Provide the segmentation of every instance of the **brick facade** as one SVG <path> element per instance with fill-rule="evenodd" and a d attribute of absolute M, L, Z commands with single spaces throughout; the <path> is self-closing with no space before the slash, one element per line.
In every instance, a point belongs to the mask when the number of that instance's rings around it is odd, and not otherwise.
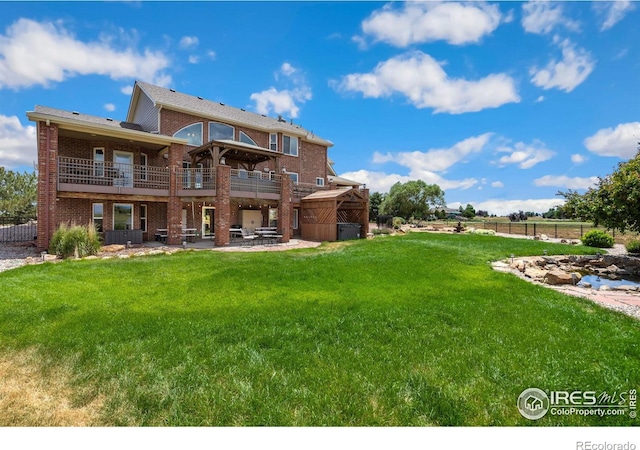
<path fill-rule="evenodd" d="M 159 136 L 167 138 L 159 144 L 146 141 L 141 131 L 130 139 L 121 136 L 111 137 L 108 128 L 96 126 L 95 133 L 85 127 L 82 132 L 69 127 L 69 118 L 57 125 L 54 117 L 49 121 L 38 120 L 38 248 L 46 249 L 53 233 L 60 223 L 88 224 L 93 220 L 93 203 L 103 204 L 103 230 L 113 230 L 113 208 L 116 203 L 133 204 L 133 229 L 140 229 L 142 205 L 146 206 L 146 230 L 143 235 L 145 240 L 154 240 L 157 229 L 168 229 L 167 244 L 181 245 L 183 228 L 195 228 L 198 233 L 202 231 L 203 207 L 215 208 L 212 226 L 215 233 L 215 245 L 220 246 L 229 244 L 229 227 L 240 222 L 239 210 L 258 208 L 262 214 L 262 226 L 269 226 L 269 211 L 277 208 L 277 228 L 286 243 L 296 232 L 299 236 L 300 228 L 293 230 L 295 208 L 300 206 L 293 204 L 293 182 L 284 171 L 298 174 L 298 183 L 314 185 L 319 176 L 327 186 L 327 146 L 307 140 L 304 136 L 276 131 L 279 157 L 255 165 L 255 170 L 264 175 L 270 171 L 282 176 L 280 199 L 266 200 L 270 197 L 245 199 L 231 197 L 231 165 L 216 165 L 217 161 L 205 160 L 204 167 L 214 167 L 216 172 L 215 193 L 201 194 L 194 190 L 191 197 L 183 196 L 180 174 L 184 161 L 190 161 L 188 153 L 194 146 L 175 143 L 171 137 L 186 126 L 196 123 L 202 123 L 203 142 L 209 142 L 209 122 L 225 123 L 234 127 L 234 140 L 240 141 L 240 133 L 246 133 L 260 148 L 269 149 L 271 132 L 201 116 L 172 110 L 165 105 L 159 112 Z M 107 183 L 88 184 L 86 191 L 74 190 L 58 193 L 58 171 L 59 157 L 78 159 L 85 168 L 82 176 L 87 176 L 87 162 L 94 160 L 94 148 L 104 148 L 104 163 L 113 163 L 115 151 L 132 153 L 134 165 L 142 165 L 142 154 L 146 154 L 146 163 L 148 168 L 169 168 L 169 189 L 156 187 L 156 194 L 140 192 L 133 194 L 114 189 L 117 184 Z M 282 154 L 284 135 L 296 136 L 299 141 L 297 156 Z M 184 210 L 186 210 L 186 223 L 182 223 Z M 112 190 L 100 190 L 99 186 L 107 187 Z M 164 189 L 163 194 L 157 194 L 158 189 Z M 86 123 L 100 123 L 94 119 Z M 163 142 L 171 142 L 163 147 Z"/>

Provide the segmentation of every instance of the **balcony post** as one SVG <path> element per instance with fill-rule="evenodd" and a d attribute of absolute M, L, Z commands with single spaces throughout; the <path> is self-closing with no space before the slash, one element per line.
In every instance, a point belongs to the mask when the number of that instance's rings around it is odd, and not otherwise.
<path fill-rule="evenodd" d="M 180 245 L 182 241 L 182 226 L 181 222 L 182 218 L 182 202 L 177 194 L 178 190 L 178 182 L 182 182 L 178 178 L 178 173 L 177 169 L 182 163 L 184 148 L 183 144 L 176 144 L 174 143 L 170 146 L 168 163 L 169 167 L 169 199 L 167 209 L 167 245 Z"/>
<path fill-rule="evenodd" d="M 281 242 L 285 243 L 290 241 L 291 232 L 293 188 L 293 182 L 290 176 L 286 173 L 281 175 L 281 196 L 278 208 L 278 233 L 282 235 L 282 239 Z"/>
<path fill-rule="evenodd" d="M 38 123 L 38 178 L 37 211 L 38 220 L 37 225 L 37 246 L 38 250 L 47 250 L 49 246 L 49 242 L 56 228 L 57 206 L 56 202 L 58 181 L 58 125 L 50 123 L 48 126 L 43 120 Z"/>
<path fill-rule="evenodd" d="M 224 165 L 215 165 L 216 173 L 216 190 L 214 220 L 214 231 L 215 235 L 214 242 L 216 246 L 224 246 L 229 244 L 230 215 L 231 217 L 230 204 L 231 176 L 231 167 Z"/>

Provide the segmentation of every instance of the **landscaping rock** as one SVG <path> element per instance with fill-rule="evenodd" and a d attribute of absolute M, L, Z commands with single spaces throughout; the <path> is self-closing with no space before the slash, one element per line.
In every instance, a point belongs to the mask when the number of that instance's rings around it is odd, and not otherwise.
<path fill-rule="evenodd" d="M 542 281 L 545 277 L 547 275 L 548 271 L 540 269 L 530 267 L 525 270 L 524 275 L 529 278 L 535 280 Z"/>
<path fill-rule="evenodd" d="M 570 284 L 574 284 L 574 275 L 576 284 L 582 277 L 577 273 L 569 273 L 559 270 L 553 270 L 548 272 L 544 278 L 546 283 L 552 285 Z"/>
<path fill-rule="evenodd" d="M 123 245 L 115 244 L 105 246 L 101 247 L 100 251 L 103 252 L 109 253 L 122 251 L 126 249 L 127 248 Z"/>

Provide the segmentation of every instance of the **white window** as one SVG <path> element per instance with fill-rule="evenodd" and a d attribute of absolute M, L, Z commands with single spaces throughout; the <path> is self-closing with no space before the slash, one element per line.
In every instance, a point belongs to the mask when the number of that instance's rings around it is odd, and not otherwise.
<path fill-rule="evenodd" d="M 294 207 L 293 214 L 293 229 L 296 229 L 296 231 L 299 227 L 299 209 L 295 208 Z"/>
<path fill-rule="evenodd" d="M 234 140 L 234 131 L 236 130 L 232 126 L 216 122 L 209 122 L 209 141 L 214 140 Z"/>
<path fill-rule="evenodd" d="M 324 178 L 318 177 L 316 179 L 316 185 L 319 186 L 324 186 Z"/>
<path fill-rule="evenodd" d="M 198 146 L 202 145 L 203 141 L 203 123 L 194 123 L 196 124 L 188 125 L 177 132 L 172 136 L 180 138 L 187 139 L 189 145 Z"/>
<path fill-rule="evenodd" d="M 289 155 L 294 156 L 298 156 L 298 138 L 285 135 L 283 135 L 283 153 Z"/>
<path fill-rule="evenodd" d="M 140 158 L 140 166 L 141 164 L 140 173 L 140 180 L 145 181 L 147 180 L 147 172 L 148 158 L 147 154 L 143 153 L 141 153 Z"/>
<path fill-rule="evenodd" d="M 142 204 L 141 206 L 140 204 L 140 225 L 143 232 L 147 232 L 147 206 L 146 204 Z"/>
<path fill-rule="evenodd" d="M 105 148 L 93 148 L 94 154 L 93 156 L 94 160 L 94 177 L 104 177 L 104 170 L 105 152 Z"/>
<path fill-rule="evenodd" d="M 291 172 L 287 172 L 287 173 L 290 177 L 294 183 L 294 184 L 298 184 L 298 173 Z"/>
<path fill-rule="evenodd" d="M 133 204 L 117 204 L 117 203 L 113 205 L 113 230 L 129 230 L 133 229 Z"/>
<path fill-rule="evenodd" d="M 240 142 L 241 142 L 257 146 L 257 144 L 252 138 L 242 131 L 240 131 L 239 136 L 239 138 Z"/>
<path fill-rule="evenodd" d="M 278 150 L 277 137 L 277 133 L 271 133 L 270 136 L 270 143 L 269 147 L 271 151 L 277 152 Z"/>
<path fill-rule="evenodd" d="M 92 203 L 92 220 L 94 226 L 98 232 L 103 232 L 103 217 L 104 219 L 103 210 L 103 203 Z"/>

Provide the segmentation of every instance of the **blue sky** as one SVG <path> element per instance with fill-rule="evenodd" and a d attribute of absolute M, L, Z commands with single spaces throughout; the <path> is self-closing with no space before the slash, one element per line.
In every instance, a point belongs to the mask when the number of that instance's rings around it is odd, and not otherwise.
<path fill-rule="evenodd" d="M 640 5 L 629 1 L 602 2 L 392 2 L 184 2 L 62 3 L 0 2 L 0 165 L 16 170 L 32 170 L 35 157 L 35 130 L 24 114 L 37 104 L 124 120 L 134 79 L 138 79 L 269 115 L 282 115 L 336 144 L 328 151 L 338 174 L 366 183 L 372 191 L 386 192 L 394 182 L 420 179 L 443 187 L 449 207 L 470 204 L 498 215 L 521 210 L 543 212 L 561 202 L 557 190 L 584 189 L 636 154 L 636 143 L 640 138 L 640 46 Z"/>

